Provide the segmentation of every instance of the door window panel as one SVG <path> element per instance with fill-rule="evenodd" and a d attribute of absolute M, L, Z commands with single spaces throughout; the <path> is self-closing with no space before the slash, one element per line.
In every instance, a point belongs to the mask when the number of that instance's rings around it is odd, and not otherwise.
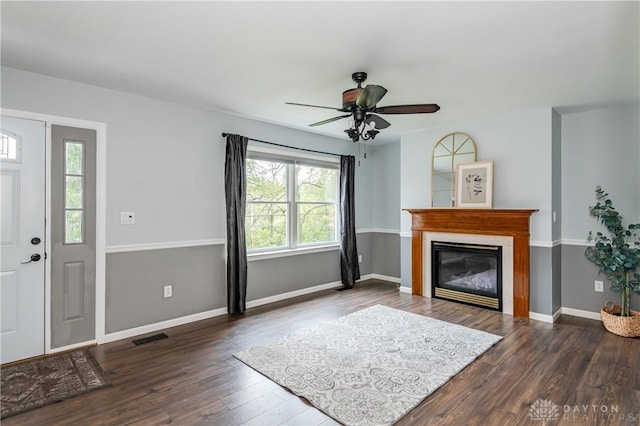
<path fill-rule="evenodd" d="M 84 183 L 85 179 L 84 172 L 85 151 L 84 142 L 76 141 L 65 141 L 64 167 L 65 177 L 65 188 L 64 192 L 65 202 L 65 209 L 64 244 L 79 244 L 84 242 L 84 213 L 85 208 L 84 191 Z"/>
<path fill-rule="evenodd" d="M 66 209 L 82 209 L 83 205 L 83 180 L 81 176 L 66 176 L 66 182 L 65 205 Z"/>
<path fill-rule="evenodd" d="M 65 213 L 65 244 L 78 244 L 83 242 L 83 212 L 80 210 L 67 210 Z"/>

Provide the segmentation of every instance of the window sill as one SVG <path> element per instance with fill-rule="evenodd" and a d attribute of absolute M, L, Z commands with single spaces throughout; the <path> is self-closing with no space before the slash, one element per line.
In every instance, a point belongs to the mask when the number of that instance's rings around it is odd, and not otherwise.
<path fill-rule="evenodd" d="M 247 255 L 247 261 L 263 260 L 268 259 L 285 257 L 308 254 L 339 250 L 340 246 L 339 244 L 329 244 L 331 245 L 318 246 L 303 248 L 279 250 L 278 251 L 262 252 L 250 254 Z"/>

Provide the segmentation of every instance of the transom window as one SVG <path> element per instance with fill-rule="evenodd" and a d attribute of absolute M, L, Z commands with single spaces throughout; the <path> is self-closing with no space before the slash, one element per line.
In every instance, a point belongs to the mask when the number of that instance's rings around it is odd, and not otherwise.
<path fill-rule="evenodd" d="M 337 243 L 338 217 L 337 203 L 338 199 L 339 171 L 337 163 L 325 162 L 249 151 L 247 162 L 247 200 L 245 222 L 247 249 L 251 252 L 291 249 L 331 244 Z"/>
<path fill-rule="evenodd" d="M 0 160 L 8 162 L 20 162 L 21 144 L 21 137 L 12 132 L 3 130 L 0 133 Z"/>

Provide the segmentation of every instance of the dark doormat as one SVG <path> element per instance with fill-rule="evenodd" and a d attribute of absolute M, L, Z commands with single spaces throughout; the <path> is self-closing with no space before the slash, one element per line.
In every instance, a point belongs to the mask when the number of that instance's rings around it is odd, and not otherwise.
<path fill-rule="evenodd" d="M 37 359 L 0 368 L 0 399 L 1 407 L 0 420 L 8 417 L 105 387 L 111 384 L 99 364 L 87 350 L 81 350 Z"/>

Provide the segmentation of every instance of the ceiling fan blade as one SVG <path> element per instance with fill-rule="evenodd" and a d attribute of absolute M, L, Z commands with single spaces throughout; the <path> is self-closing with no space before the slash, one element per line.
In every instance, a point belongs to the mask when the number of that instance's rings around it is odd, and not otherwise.
<path fill-rule="evenodd" d="M 434 113 L 441 108 L 436 104 L 417 104 L 415 105 L 405 105 L 387 106 L 375 108 L 373 112 L 383 114 L 411 114 L 430 113 Z"/>
<path fill-rule="evenodd" d="M 388 128 L 388 127 L 392 124 L 387 121 L 381 117 L 376 115 L 371 114 L 367 114 L 366 116 L 366 120 L 371 126 L 371 122 L 375 123 L 375 126 L 374 126 L 376 130 Z"/>
<path fill-rule="evenodd" d="M 346 114 L 348 115 L 344 115 L 335 117 L 325 120 L 315 123 L 308 125 L 311 127 L 318 126 L 330 123 L 334 121 L 336 121 L 343 118 L 351 117 L 351 114 Z"/>
<path fill-rule="evenodd" d="M 284 104 L 292 105 L 301 106 L 318 108 L 329 109 L 338 111 L 342 112 L 346 112 L 342 109 L 333 107 L 322 106 L 306 104 L 297 103 L 287 102 Z"/>
<path fill-rule="evenodd" d="M 383 87 L 378 85 L 367 85 L 362 91 L 356 101 L 356 105 L 361 108 L 371 109 L 384 97 L 388 90 Z"/>

